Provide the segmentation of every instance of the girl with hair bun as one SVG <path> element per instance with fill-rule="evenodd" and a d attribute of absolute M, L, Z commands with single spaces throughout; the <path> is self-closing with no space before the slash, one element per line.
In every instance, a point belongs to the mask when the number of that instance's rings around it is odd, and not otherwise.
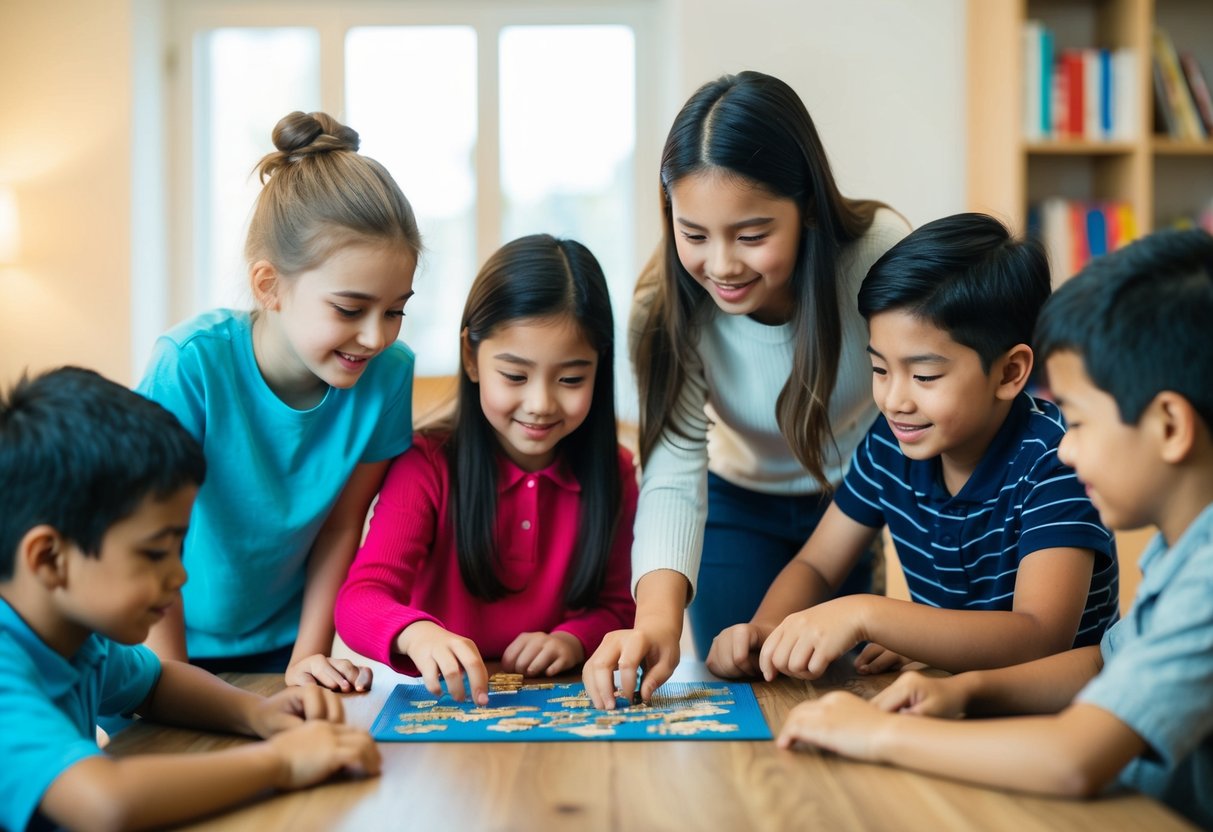
<path fill-rule="evenodd" d="M 369 689 L 371 670 L 331 657 L 333 601 L 360 540 L 366 513 L 389 462 L 411 445 L 413 353 L 397 339 L 422 246 L 411 205 L 381 164 L 358 153 L 358 133 L 325 114 L 293 112 L 278 122 L 271 137 L 276 148 L 256 168 L 263 186 L 255 205 L 244 250 L 255 304 L 253 311 L 211 310 L 180 324 L 159 338 L 139 392 L 167 407 L 204 446 L 209 475 L 198 496 L 183 554 L 190 578 L 178 603 L 152 631 L 148 644 L 164 659 L 189 660 L 212 671 L 285 672 L 287 684 L 317 684 L 341 691 Z"/>

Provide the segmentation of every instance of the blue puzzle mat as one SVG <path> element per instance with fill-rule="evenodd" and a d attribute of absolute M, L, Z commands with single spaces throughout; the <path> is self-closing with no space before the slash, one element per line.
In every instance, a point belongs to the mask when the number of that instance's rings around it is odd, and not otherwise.
<path fill-rule="evenodd" d="M 490 691 L 488 707 L 456 701 L 445 693 L 438 700 L 420 684 L 397 684 L 370 730 L 375 740 L 391 742 L 514 742 L 599 740 L 618 741 L 655 740 L 770 740 L 772 736 L 749 684 L 717 682 L 667 683 L 659 687 L 650 705 L 629 705 L 620 698 L 614 711 L 593 710 L 582 682 L 563 684 L 527 684 L 516 691 Z"/>

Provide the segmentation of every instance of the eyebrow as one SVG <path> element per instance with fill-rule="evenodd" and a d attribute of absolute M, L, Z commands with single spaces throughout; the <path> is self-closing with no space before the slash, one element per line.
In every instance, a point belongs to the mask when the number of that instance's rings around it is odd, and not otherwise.
<path fill-rule="evenodd" d="M 509 363 L 530 367 L 536 366 L 536 362 L 510 353 L 501 353 L 494 356 L 495 359 L 505 361 Z M 572 359 L 556 365 L 560 367 L 577 367 L 590 366 L 594 363 L 588 359 Z"/>
<path fill-rule="evenodd" d="M 938 354 L 932 353 L 922 353 L 924 354 L 906 356 L 899 361 L 903 365 L 928 363 L 929 364 L 944 364 L 949 363 L 949 359 Z M 888 362 L 888 359 L 870 346 L 866 346 L 866 350 L 869 354 L 881 359 Z"/>
<path fill-rule="evenodd" d="M 178 537 L 183 538 L 186 534 L 189 527 L 185 525 L 179 526 L 173 526 L 169 525 L 162 528 L 144 537 L 141 542 L 148 543 L 164 537 Z"/>
<path fill-rule="evenodd" d="M 775 218 L 769 217 L 755 217 L 742 220 L 727 227 L 731 229 L 739 229 L 759 226 L 768 224 L 773 222 Z M 699 230 L 707 230 L 705 226 L 700 225 L 682 217 L 677 217 L 676 222 L 687 227 Z"/>
<path fill-rule="evenodd" d="M 331 292 L 333 296 L 371 302 L 379 300 L 378 296 L 352 290 Z M 396 300 L 403 302 L 411 298 L 415 293 L 412 289 L 410 291 L 399 296 Z"/>

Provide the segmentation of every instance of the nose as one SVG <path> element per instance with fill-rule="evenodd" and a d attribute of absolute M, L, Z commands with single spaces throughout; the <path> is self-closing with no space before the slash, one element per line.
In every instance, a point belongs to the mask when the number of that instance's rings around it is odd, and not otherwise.
<path fill-rule="evenodd" d="M 708 275 L 711 279 L 725 281 L 739 277 L 744 272 L 744 265 L 735 255 L 732 245 L 727 241 L 722 240 L 711 245 L 706 265 Z"/>
<path fill-rule="evenodd" d="M 390 339 L 388 332 L 389 322 L 385 319 L 374 316 L 367 316 L 367 319 L 359 329 L 357 340 L 362 347 L 370 351 L 377 352 L 384 348 Z"/>
<path fill-rule="evenodd" d="M 547 415 L 552 412 L 554 405 L 554 397 L 547 383 L 537 382 L 528 386 L 525 402 L 525 406 L 528 413 L 539 416 Z"/>
<path fill-rule="evenodd" d="M 908 394 L 908 385 L 900 378 L 900 374 L 890 373 L 884 377 L 883 390 L 877 397 L 883 404 L 884 413 L 904 413 L 911 412 L 914 408 L 911 398 Z"/>
<path fill-rule="evenodd" d="M 1074 467 L 1073 456 L 1073 442 L 1071 434 L 1068 432 L 1063 435 L 1058 447 L 1057 454 L 1060 461 L 1067 466 L 1072 468 Z"/>
<path fill-rule="evenodd" d="M 188 573 L 180 557 L 178 557 L 169 579 L 169 585 L 174 590 L 179 590 L 186 582 L 188 578 Z"/>

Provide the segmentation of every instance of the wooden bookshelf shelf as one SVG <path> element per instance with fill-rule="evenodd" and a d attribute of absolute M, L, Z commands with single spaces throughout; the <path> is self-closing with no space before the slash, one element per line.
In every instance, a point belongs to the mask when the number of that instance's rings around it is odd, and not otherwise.
<path fill-rule="evenodd" d="M 1180 52 L 1191 52 L 1208 74 L 1213 71 L 1213 0 L 968 0 L 967 18 L 968 118 L 968 208 L 1004 218 L 1017 232 L 1026 232 L 1029 208 L 1053 196 L 1076 202 L 1112 202 L 1129 205 L 1139 235 L 1193 216 L 1213 203 L 1213 141 L 1180 141 L 1154 133 L 1153 34 L 1157 27 L 1169 34 Z M 1025 22 L 1038 21 L 1052 34 L 1052 54 L 1057 58 L 1066 50 L 1104 49 L 1113 52 L 1129 50 L 1136 54 L 1130 110 L 1135 116 L 1123 140 L 1026 140 L 1024 121 L 1028 82 Z"/>
<path fill-rule="evenodd" d="M 1155 154 L 1161 156 L 1182 156 L 1213 157 L 1213 141 L 1186 141 L 1171 139 L 1167 137 L 1154 135 L 1152 142 L 1152 149 Z"/>
<path fill-rule="evenodd" d="M 1042 155 L 1112 155 L 1133 153 L 1136 149 L 1136 142 L 1116 141 L 1064 140 L 1025 142 L 1024 149 L 1027 153 Z"/>

